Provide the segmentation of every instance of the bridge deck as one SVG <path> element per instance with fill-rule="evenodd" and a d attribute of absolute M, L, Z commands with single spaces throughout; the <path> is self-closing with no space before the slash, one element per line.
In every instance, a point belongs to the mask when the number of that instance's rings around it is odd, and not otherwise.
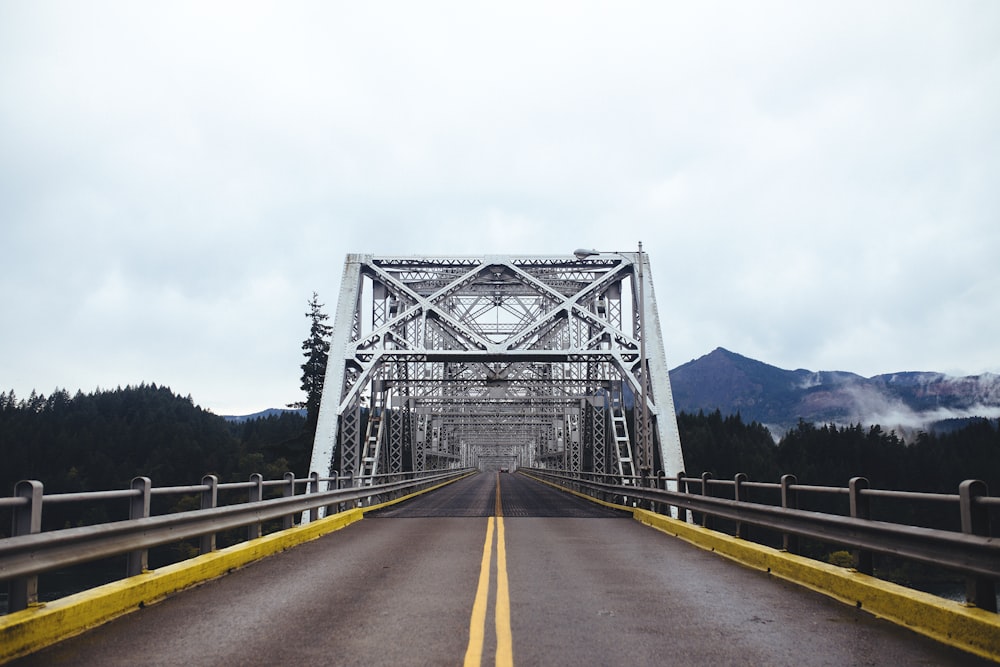
<path fill-rule="evenodd" d="M 990 664 L 936 643 L 824 597 L 739 566 L 601 508 L 597 508 L 518 475 L 481 474 L 271 558 L 13 663 L 17 665 L 246 665 L 269 664 L 404 665 L 453 665 L 462 663 L 468 645 L 488 523 L 496 522 L 498 494 L 504 526 L 513 664 L 532 665 L 754 664 L 766 665 L 974 665 Z M 497 644 L 498 563 L 498 542 L 494 539 L 482 658 L 492 665 Z"/>

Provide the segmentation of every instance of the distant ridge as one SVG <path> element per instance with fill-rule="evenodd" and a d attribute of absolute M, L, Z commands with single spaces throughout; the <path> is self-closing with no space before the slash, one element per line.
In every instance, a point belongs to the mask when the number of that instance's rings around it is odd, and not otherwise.
<path fill-rule="evenodd" d="M 260 418 L 265 418 L 273 416 L 279 416 L 286 413 L 294 413 L 304 417 L 306 416 L 306 409 L 292 409 L 270 408 L 258 412 L 246 415 L 223 415 L 224 419 L 229 422 L 241 423 L 247 421 Z"/>
<path fill-rule="evenodd" d="M 993 374 L 963 377 L 955 377 L 933 372 L 902 372 L 865 378 L 854 373 L 839 371 L 786 370 L 743 356 L 720 347 L 708 354 L 673 369 L 670 375 L 676 410 L 690 413 L 719 411 L 726 415 L 739 413 L 745 421 L 756 421 L 766 425 L 778 436 L 802 420 L 820 423 L 880 425 L 886 430 L 915 431 L 954 428 L 954 422 L 976 417 L 1000 418 L 1000 376 Z"/>

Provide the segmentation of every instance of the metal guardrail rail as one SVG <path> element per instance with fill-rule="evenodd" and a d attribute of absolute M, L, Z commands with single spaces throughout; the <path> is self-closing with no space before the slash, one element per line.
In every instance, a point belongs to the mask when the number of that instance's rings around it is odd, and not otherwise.
<path fill-rule="evenodd" d="M 281 530 L 292 528 L 297 515 L 310 522 L 348 507 L 369 506 L 471 473 L 470 468 L 377 476 L 370 485 L 356 487 L 350 477 L 322 477 L 314 473 L 309 478 L 296 479 L 290 472 L 281 480 L 265 480 L 255 473 L 248 482 L 220 484 L 214 475 L 206 475 L 199 485 L 164 487 L 153 487 L 149 477 L 134 478 L 130 489 L 44 495 L 42 482 L 28 480 L 17 483 L 13 497 L 0 498 L 0 508 L 12 509 L 12 537 L 0 539 L 0 580 L 8 583 L 8 613 L 23 609 L 37 601 L 37 579 L 39 574 L 127 553 L 126 577 L 141 573 L 148 566 L 148 550 L 152 547 L 194 539 L 199 539 L 199 554 L 216 550 L 216 533 L 246 527 L 248 540 L 261 536 L 263 522 L 281 520 Z M 131 516 L 127 520 L 41 532 L 42 508 L 46 505 L 69 503 L 86 503 L 127 498 Z M 150 500 L 153 495 L 184 495 L 201 494 L 201 509 L 150 517 Z M 248 489 L 247 502 L 218 507 L 218 491 Z M 263 491 L 267 487 L 281 487 L 283 496 L 264 500 Z M 304 487 L 305 493 L 295 494 L 298 487 Z M 328 489 L 319 490 L 324 481 Z"/>
<path fill-rule="evenodd" d="M 690 513 L 697 513 L 703 526 L 711 528 L 714 518 L 735 522 L 735 536 L 748 540 L 748 526 L 757 526 L 781 534 L 784 549 L 792 553 L 800 553 L 799 537 L 854 549 L 854 566 L 861 573 L 873 575 L 873 553 L 879 553 L 950 569 L 965 576 L 967 602 L 985 610 L 997 612 L 997 582 L 1000 578 L 1000 538 L 990 535 L 990 508 L 1000 508 L 1000 498 L 989 496 L 986 484 L 977 480 L 962 481 L 958 494 L 939 494 L 871 489 L 866 478 L 854 477 L 846 488 L 800 485 L 793 475 L 784 475 L 779 483 L 749 482 L 745 474 L 739 474 L 732 480 L 714 480 L 708 472 L 700 478 L 687 477 L 682 473 L 675 477 L 657 476 L 622 480 L 622 476 L 585 473 L 576 475 L 540 468 L 520 468 L 521 471 L 573 490 L 619 504 L 642 504 L 649 509 L 663 513 L 673 510 L 681 521 L 691 521 Z M 955 504 L 959 512 L 961 532 L 871 520 L 870 501 L 875 498 L 905 501 L 925 501 Z M 799 502 L 807 493 L 848 496 L 851 516 L 800 509 Z M 770 489 L 780 494 L 781 506 L 748 501 L 747 489 Z M 729 498 L 710 494 L 712 486 L 727 488 Z"/>

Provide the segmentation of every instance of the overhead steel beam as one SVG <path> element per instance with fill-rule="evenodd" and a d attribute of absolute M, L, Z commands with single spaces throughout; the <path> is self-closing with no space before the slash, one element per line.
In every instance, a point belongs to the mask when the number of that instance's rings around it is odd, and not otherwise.
<path fill-rule="evenodd" d="M 465 457 L 492 457 L 490 445 L 517 449 L 521 461 L 606 471 L 613 468 L 650 471 L 655 467 L 674 472 L 684 469 L 650 271 L 644 253 L 589 253 L 586 257 L 562 256 L 402 257 L 350 254 L 346 259 L 333 327 L 326 379 L 310 468 L 320 473 L 352 472 L 359 481 L 388 469 L 438 467 Z M 635 422 L 639 414 L 648 415 L 649 431 Z M 638 432 L 650 446 L 632 441 Z"/>

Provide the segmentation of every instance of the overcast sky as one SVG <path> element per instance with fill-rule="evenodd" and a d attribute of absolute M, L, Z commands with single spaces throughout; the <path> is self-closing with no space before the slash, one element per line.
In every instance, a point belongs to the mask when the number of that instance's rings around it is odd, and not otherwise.
<path fill-rule="evenodd" d="M 938 371 L 959 375 L 1000 372 L 1000 2 L 603 2 L 599 3 L 61 2 L 7 0 L 0 10 L 0 391 L 52 393 L 156 382 L 219 414 L 243 414 L 300 400 L 301 341 L 308 334 L 307 302 L 314 290 L 333 314 L 345 254 L 569 254 L 577 247 L 649 251 L 669 366 L 674 367 L 721 347 L 785 368 L 852 371 L 866 376 L 902 370 Z"/>

